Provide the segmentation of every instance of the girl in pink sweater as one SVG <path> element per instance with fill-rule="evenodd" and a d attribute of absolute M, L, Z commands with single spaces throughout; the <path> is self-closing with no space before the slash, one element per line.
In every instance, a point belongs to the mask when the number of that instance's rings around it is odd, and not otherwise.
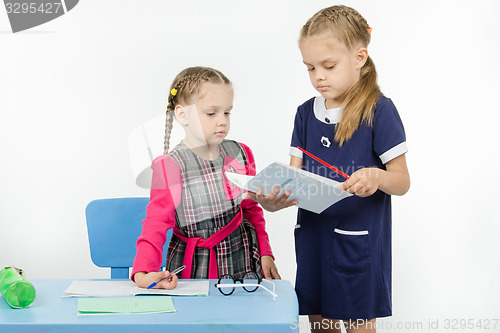
<path fill-rule="evenodd" d="M 274 260 L 265 226 L 262 209 L 253 200 L 242 200 L 240 189 L 232 186 L 223 173 L 227 171 L 250 175 L 255 175 L 254 157 L 250 149 L 244 144 L 225 139 L 230 129 L 230 115 L 233 105 L 233 91 L 231 83 L 222 73 L 212 68 L 192 67 L 180 72 L 172 83 L 167 109 L 165 139 L 165 154 L 155 159 L 152 164 L 153 176 L 150 199 L 141 235 L 137 242 L 137 252 L 133 267 L 132 278 L 138 286 L 145 287 L 169 275 L 172 270 L 184 264 L 188 267 L 182 272 L 182 278 L 214 279 L 229 273 L 237 280 L 249 271 L 266 278 L 280 278 Z M 185 138 L 167 154 L 174 114 L 176 119 L 185 129 Z M 166 240 L 166 231 L 173 227 L 173 233 L 167 254 L 166 271 L 160 272 L 163 246 Z M 173 289 L 178 282 L 175 274 L 170 278 L 158 283 L 157 288 Z"/>

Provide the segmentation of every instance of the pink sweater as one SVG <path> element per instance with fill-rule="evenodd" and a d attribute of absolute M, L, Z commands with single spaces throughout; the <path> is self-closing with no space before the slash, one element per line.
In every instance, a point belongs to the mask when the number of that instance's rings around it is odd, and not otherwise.
<path fill-rule="evenodd" d="M 146 218 L 143 222 L 143 227 L 141 235 L 137 241 L 137 253 L 133 264 L 133 268 L 131 276 L 132 281 L 135 273 L 143 271 L 146 272 L 158 272 L 162 264 L 162 252 L 166 239 L 166 232 L 175 226 L 175 210 L 179 205 L 181 198 L 182 181 L 180 175 L 180 169 L 167 155 L 163 155 L 156 158 L 152 164 L 153 176 L 150 197 L 150 201 L 147 207 Z M 261 256 L 268 255 L 273 257 L 268 235 L 265 229 L 265 222 L 262 209 L 255 201 L 246 199 L 241 201 L 241 206 L 244 218 L 248 220 L 255 228 L 259 244 Z M 245 145 L 240 143 L 244 149 L 247 156 L 250 175 L 255 175 L 255 163 L 253 155 L 250 149 Z"/>

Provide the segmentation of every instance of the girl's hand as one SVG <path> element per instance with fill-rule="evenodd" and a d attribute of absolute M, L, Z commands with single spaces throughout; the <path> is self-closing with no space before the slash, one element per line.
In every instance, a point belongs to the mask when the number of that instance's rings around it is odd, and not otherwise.
<path fill-rule="evenodd" d="M 253 200 L 257 202 L 266 210 L 270 212 L 274 212 L 297 204 L 299 202 L 296 200 L 292 200 L 286 201 L 291 194 L 291 192 L 287 190 L 282 195 L 278 196 L 279 192 L 280 192 L 279 187 L 275 187 L 271 193 L 267 196 L 263 195 L 261 191 L 255 193 L 247 192 L 242 195 L 242 199 L 249 199 Z"/>
<path fill-rule="evenodd" d="M 356 195 L 360 197 L 366 197 L 371 195 L 377 191 L 379 187 L 380 183 L 380 172 L 384 170 L 376 168 L 363 168 L 358 170 L 351 175 L 349 179 L 342 183 L 340 188 L 345 191 Z"/>
<path fill-rule="evenodd" d="M 151 284 L 160 280 L 163 278 L 168 277 L 160 282 L 154 287 L 151 289 L 168 289 L 170 290 L 176 287 L 178 282 L 178 278 L 176 274 L 172 274 L 168 271 L 162 271 L 160 272 L 148 272 L 150 273 L 142 272 L 137 272 L 134 276 L 134 280 L 138 286 L 142 288 L 146 288 L 151 285 Z"/>
<path fill-rule="evenodd" d="M 389 161 L 385 164 L 386 170 L 375 168 L 365 168 L 358 170 L 351 175 L 349 179 L 342 184 L 341 189 L 361 197 L 365 197 L 373 194 L 378 189 L 390 195 L 403 195 L 409 190 L 410 184 L 410 179 L 406 163 L 405 155 L 403 154 Z"/>
<path fill-rule="evenodd" d="M 281 277 L 278 272 L 277 268 L 272 257 L 268 255 L 266 255 L 261 257 L 262 268 L 264 273 L 264 277 L 267 279 L 281 279 Z"/>

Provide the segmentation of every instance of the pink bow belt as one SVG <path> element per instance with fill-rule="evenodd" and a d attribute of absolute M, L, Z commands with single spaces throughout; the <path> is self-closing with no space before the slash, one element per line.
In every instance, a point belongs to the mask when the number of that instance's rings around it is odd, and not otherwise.
<path fill-rule="evenodd" d="M 193 259 L 196 247 L 201 247 L 210 249 L 209 274 L 208 279 L 217 279 L 218 277 L 217 259 L 215 250 L 215 246 L 237 229 L 241 222 L 242 218 L 242 213 L 241 208 L 236 215 L 228 224 L 208 238 L 204 239 L 201 237 L 187 237 L 181 233 L 177 226 L 174 226 L 172 233 L 178 237 L 187 244 L 184 256 L 183 264 L 187 266 L 182 272 L 182 279 L 189 279 L 191 276 Z"/>

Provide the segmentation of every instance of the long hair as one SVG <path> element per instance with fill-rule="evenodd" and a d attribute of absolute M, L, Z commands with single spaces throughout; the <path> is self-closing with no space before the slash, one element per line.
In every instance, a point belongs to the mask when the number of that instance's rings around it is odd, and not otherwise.
<path fill-rule="evenodd" d="M 173 126 L 174 110 L 177 104 L 181 104 L 185 105 L 191 103 L 192 99 L 198 94 L 202 85 L 207 82 L 218 84 L 231 84 L 231 81 L 223 74 L 218 70 L 208 67 L 196 66 L 198 67 L 190 67 L 185 69 L 178 74 L 173 81 L 170 88 L 166 113 L 165 135 L 164 142 L 164 154 L 168 154 L 171 132 Z"/>
<path fill-rule="evenodd" d="M 346 97 L 347 102 L 341 114 L 340 120 L 336 125 L 336 130 L 335 139 L 341 147 L 345 141 L 349 140 L 362 122 L 371 125 L 373 120 L 374 110 L 375 105 L 381 94 L 380 89 L 377 83 L 377 75 L 375 65 L 372 59 L 368 56 L 367 61 L 361 69 L 359 81 L 350 88 Z M 322 9 L 309 19 L 302 28 L 300 34 L 300 39 L 329 32 L 336 38 L 342 42 L 350 49 L 361 42 L 364 47 L 369 46 L 371 35 L 371 29 L 366 20 L 355 9 L 345 6 L 340 5 Z"/>

